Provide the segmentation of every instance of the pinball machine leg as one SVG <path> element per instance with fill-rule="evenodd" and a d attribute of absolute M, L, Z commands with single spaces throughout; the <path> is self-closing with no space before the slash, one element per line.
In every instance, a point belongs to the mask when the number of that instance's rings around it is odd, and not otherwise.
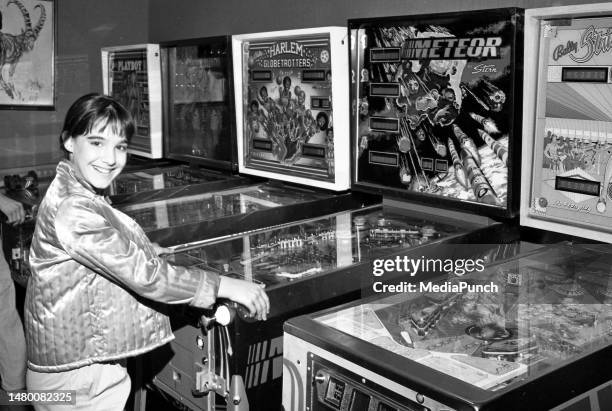
<path fill-rule="evenodd" d="M 134 406 L 133 410 L 136 411 L 145 411 L 146 409 L 146 401 L 147 395 L 146 388 L 144 387 L 141 387 L 137 388 L 134 394 Z"/>
<path fill-rule="evenodd" d="M 132 377 L 132 387 L 135 387 L 133 394 L 134 398 L 133 399 L 134 403 L 133 407 L 133 411 L 146 411 L 147 391 L 144 383 L 143 370 L 143 360 L 142 356 L 139 356 L 134 359 L 134 371 Z"/>
<path fill-rule="evenodd" d="M 249 404 L 243 380 L 241 376 L 237 375 L 233 375 L 231 378 L 229 397 L 227 400 L 227 411 L 249 411 Z"/>

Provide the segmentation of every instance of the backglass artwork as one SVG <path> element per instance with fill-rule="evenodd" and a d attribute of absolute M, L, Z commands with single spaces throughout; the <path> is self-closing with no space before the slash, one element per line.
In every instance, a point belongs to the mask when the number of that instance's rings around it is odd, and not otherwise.
<path fill-rule="evenodd" d="M 161 158 L 162 154 L 161 107 L 161 75 L 159 46 L 155 44 L 144 44 L 102 48 L 102 69 L 104 93 L 114 97 L 124 105 L 132 115 L 136 128 L 130 144 L 129 152 L 151 158 Z"/>

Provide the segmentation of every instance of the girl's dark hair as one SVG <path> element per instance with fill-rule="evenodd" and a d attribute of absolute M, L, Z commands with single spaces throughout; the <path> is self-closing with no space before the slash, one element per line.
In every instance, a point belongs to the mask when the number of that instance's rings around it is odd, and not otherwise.
<path fill-rule="evenodd" d="M 129 141 L 133 135 L 135 130 L 135 126 L 131 115 L 124 106 L 112 97 L 96 93 L 91 93 L 81 97 L 74 102 L 68 110 L 65 119 L 60 138 L 60 147 L 67 159 L 69 154 L 65 148 L 64 143 L 68 138 L 81 136 L 91 132 L 93 128 L 99 126 L 102 131 L 111 126 L 113 132 Z"/>

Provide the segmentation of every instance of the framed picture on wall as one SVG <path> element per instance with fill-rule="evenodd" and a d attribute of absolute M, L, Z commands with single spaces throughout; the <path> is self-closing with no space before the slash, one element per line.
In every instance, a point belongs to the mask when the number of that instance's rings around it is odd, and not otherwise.
<path fill-rule="evenodd" d="M 50 0 L 0 0 L 0 108 L 52 108 L 54 103 L 54 2 Z"/>

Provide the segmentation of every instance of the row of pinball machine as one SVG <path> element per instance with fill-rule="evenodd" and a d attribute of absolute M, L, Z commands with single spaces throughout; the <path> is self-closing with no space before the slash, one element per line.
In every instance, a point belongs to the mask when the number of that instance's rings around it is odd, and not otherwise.
<path fill-rule="evenodd" d="M 132 362 L 133 409 L 339 411 L 545 410 L 612 410 L 612 198 L 612 3 L 521 10 L 516 8 L 349 20 L 347 27 L 329 27 L 205 38 L 101 49 L 104 92 L 121 100 L 137 123 L 129 165 L 109 189 L 113 205 L 139 223 L 151 240 L 174 251 L 166 257 L 176 264 L 194 266 L 265 284 L 272 306 L 267 321 L 252 321 L 237 304 L 221 301 L 209 311 L 169 306 L 176 339 L 167 346 Z M 29 221 L 19 226 L 2 225 L 3 246 L 15 280 L 23 285 L 29 280 L 28 255 L 38 204 L 50 180 L 30 175 L 5 177 L 6 192 L 27 206 Z"/>

